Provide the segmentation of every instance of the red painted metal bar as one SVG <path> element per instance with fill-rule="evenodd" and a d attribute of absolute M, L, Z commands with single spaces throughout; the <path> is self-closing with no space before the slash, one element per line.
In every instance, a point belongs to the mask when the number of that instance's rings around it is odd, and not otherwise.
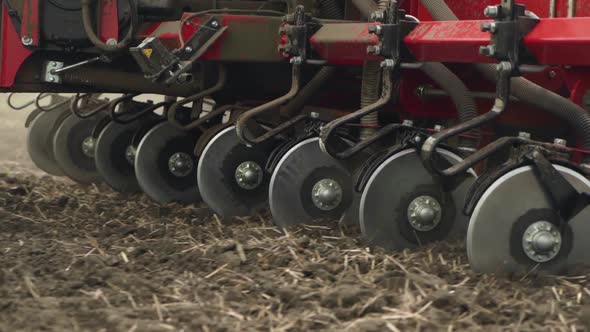
<path fill-rule="evenodd" d="M 25 0 L 23 6 L 23 10 L 21 28 L 21 41 L 28 46 L 38 46 L 40 42 L 39 23 L 39 0 Z"/>
<path fill-rule="evenodd" d="M 525 44 L 529 50 L 540 63 L 545 64 L 570 65 L 581 65 L 585 66 L 590 65 L 590 17 L 581 17 L 579 18 L 567 18 L 543 19 L 524 39 Z"/>
<path fill-rule="evenodd" d="M 13 85 L 18 71 L 23 63 L 32 53 L 32 51 L 24 47 L 21 42 L 21 39 L 12 22 L 5 4 L 3 2 L 2 6 L 1 25 L 1 30 L 0 40 L 2 43 L 0 51 L 0 87 L 9 87 Z"/>
<path fill-rule="evenodd" d="M 493 63 L 497 60 L 479 54 L 479 47 L 487 45 L 490 41 L 490 34 L 480 30 L 481 24 L 489 20 L 466 20 L 462 21 L 431 21 L 421 22 L 403 41 L 417 61 L 472 63 Z M 578 18 L 544 19 L 524 38 L 525 44 L 540 64 L 557 65 L 590 65 L 590 56 L 583 56 L 590 54 L 590 17 Z M 310 38 L 310 44 L 321 60 L 326 60 L 328 64 L 341 65 L 361 65 L 365 59 L 379 59 L 366 53 L 367 46 L 377 44 L 377 37 L 368 33 L 368 27 L 375 23 L 327 23 Z M 275 42 L 269 47 L 276 47 L 280 41 L 275 30 L 277 23 L 267 18 L 232 15 L 220 15 L 224 25 L 228 26 L 228 35 L 242 38 L 241 29 L 257 26 L 257 41 Z M 202 59 L 247 61 L 251 60 L 252 49 L 230 53 L 224 49 L 233 38 L 222 38 L 204 55 Z M 180 44 L 177 28 L 170 23 L 163 23 L 158 29 L 151 31 L 152 35 L 159 35 L 170 44 Z M 182 28 L 182 38 L 186 39 L 199 28 L 197 18 Z M 264 60 L 281 61 L 278 57 Z"/>
<path fill-rule="evenodd" d="M 118 41 L 119 33 L 118 3 L 118 0 L 104 0 L 99 2 L 101 6 L 100 11 L 100 19 L 99 36 L 104 43 L 110 39 L 114 39 Z"/>
<path fill-rule="evenodd" d="M 367 55 L 367 46 L 374 45 L 378 42 L 377 36 L 368 33 L 368 27 L 375 23 L 335 23 L 333 24 L 326 24 L 321 28 L 310 38 L 310 42 L 313 48 L 319 55 L 321 59 L 328 61 L 329 64 L 340 65 L 362 65 L 364 60 L 369 59 L 379 59 L 379 57 Z"/>
<path fill-rule="evenodd" d="M 494 59 L 479 55 L 478 48 L 488 44 L 490 40 L 490 34 L 480 31 L 480 26 L 486 20 L 476 20 L 472 21 L 451 21 L 423 22 L 403 40 L 418 61 L 455 62 L 471 63 L 490 62 L 495 62 Z M 579 65 L 586 66 L 590 65 L 590 17 L 576 18 L 542 19 L 539 23 L 524 39 L 524 43 L 539 64 L 552 65 Z"/>
<path fill-rule="evenodd" d="M 479 55 L 479 47 L 489 44 L 490 40 L 490 34 L 481 31 L 481 24 L 487 21 L 481 20 L 467 20 L 463 21 L 439 21 L 421 22 L 404 40 L 406 45 L 418 61 L 453 62 L 478 63 L 483 62 L 495 62 L 497 60 Z"/>

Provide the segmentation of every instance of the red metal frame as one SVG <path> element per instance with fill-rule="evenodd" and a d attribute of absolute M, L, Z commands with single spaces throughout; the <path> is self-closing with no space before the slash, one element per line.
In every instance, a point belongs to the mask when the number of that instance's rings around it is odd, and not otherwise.
<path fill-rule="evenodd" d="M 435 21 L 421 22 L 403 41 L 417 61 L 422 62 L 489 63 L 497 62 L 494 58 L 486 57 L 479 54 L 479 47 L 490 43 L 490 33 L 480 31 L 481 24 L 490 20 L 467 20 L 465 21 Z M 524 39 L 524 44 L 540 65 L 575 65 L 586 66 L 590 65 L 590 33 L 590 17 L 573 18 L 542 19 L 538 24 Z M 363 60 L 372 58 L 366 54 L 366 46 L 376 43 L 376 38 L 368 33 L 368 23 L 352 23 L 350 24 L 327 24 L 311 38 L 311 44 L 322 58 L 333 64 L 362 64 Z M 325 30 L 335 31 L 339 30 L 335 38 L 333 34 L 323 32 Z"/>
<path fill-rule="evenodd" d="M 32 53 L 32 51 L 24 47 L 21 42 L 21 39 L 10 18 L 6 4 L 2 3 L 2 8 L 1 25 L 2 23 L 0 40 L 2 40 L 0 60 L 0 87 L 9 87 L 13 85 L 15 80 L 16 75 L 21 66 Z"/>
<path fill-rule="evenodd" d="M 479 47 L 489 44 L 490 40 L 490 34 L 485 32 L 481 32 L 481 24 L 487 21 L 479 20 L 468 20 L 466 21 L 437 21 L 421 22 L 404 40 L 405 45 L 409 48 L 415 58 L 419 61 L 454 62 L 479 63 L 482 62 L 496 62 L 495 59 L 479 55 Z"/>
<path fill-rule="evenodd" d="M 40 42 L 39 23 L 39 0 L 24 0 L 23 11 L 21 25 L 21 37 L 25 38 L 31 38 L 29 46 L 38 46 Z"/>
<path fill-rule="evenodd" d="M 403 41 L 417 61 L 422 62 L 426 61 L 455 63 L 485 63 L 496 62 L 493 58 L 481 56 L 478 51 L 479 47 L 489 44 L 490 34 L 480 31 L 481 24 L 489 20 L 465 20 L 461 21 L 422 21 Z M 584 55 L 590 54 L 590 17 L 570 18 L 541 19 L 537 26 L 524 38 L 524 44 L 540 64 L 590 66 L 590 57 Z M 368 33 L 368 28 L 372 23 L 327 23 L 310 38 L 310 44 L 320 58 L 326 60 L 328 64 L 341 65 L 361 65 L 366 59 L 378 59 L 378 57 L 366 55 L 366 47 L 377 42 L 377 37 Z M 18 68 L 30 54 L 22 45 L 21 37 L 15 30 L 4 9 L 2 17 L 3 30 L 2 47 L 2 86 L 6 87 L 12 81 Z M 147 25 L 138 37 L 142 38 L 151 35 L 159 36 L 170 48 L 177 48 L 199 28 L 199 18 L 194 18 L 188 23 L 179 28 L 180 22 L 165 22 Z M 117 0 L 101 1 L 102 6 L 100 32 L 101 39 L 118 38 Z M 277 34 L 275 47 L 281 42 L 277 31 L 272 30 L 267 17 L 223 14 L 219 16 L 225 26 L 241 24 L 259 25 L 264 33 Z M 33 38 L 35 43 L 39 42 L 38 19 L 38 0 L 26 0 L 22 29 Z M 230 28 L 201 58 L 205 60 L 224 60 L 223 44 L 232 33 Z M 231 60 L 249 59 L 249 49 L 245 48 L 243 53 L 233 54 Z M 422 6 L 411 3 L 410 9 L 424 15 Z M 496 3 L 492 0 L 477 3 L 478 13 L 487 2 Z M 467 10 L 457 12 L 466 15 L 482 16 Z M 277 52 L 277 57 L 267 61 L 284 61 Z M 450 1 L 453 6 L 462 3 L 462 0 Z"/>
<path fill-rule="evenodd" d="M 541 64 L 585 65 L 590 65 L 590 17 L 581 17 L 579 18 L 569 18 L 543 19 L 530 33 L 525 36 L 524 41 L 528 49 Z"/>
<path fill-rule="evenodd" d="M 365 59 L 379 59 L 379 57 L 367 55 L 367 46 L 374 45 L 378 42 L 377 36 L 368 33 L 368 27 L 375 23 L 341 23 L 339 24 L 326 24 L 315 33 L 310 39 L 310 43 L 312 47 L 322 59 L 328 61 L 328 63 L 338 65 L 361 65 Z"/>
<path fill-rule="evenodd" d="M 99 36 L 103 42 L 105 42 L 110 39 L 118 40 L 119 35 L 118 8 L 118 0 L 100 0 L 101 8 L 100 17 Z"/>

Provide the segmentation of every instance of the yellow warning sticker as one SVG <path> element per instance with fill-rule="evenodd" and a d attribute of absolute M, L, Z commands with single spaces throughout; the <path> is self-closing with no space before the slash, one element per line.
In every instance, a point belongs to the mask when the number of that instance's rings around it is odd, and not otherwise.
<path fill-rule="evenodd" d="M 148 58 L 150 58 L 153 52 L 153 49 L 143 49 L 143 51 L 142 51 L 144 55 Z"/>

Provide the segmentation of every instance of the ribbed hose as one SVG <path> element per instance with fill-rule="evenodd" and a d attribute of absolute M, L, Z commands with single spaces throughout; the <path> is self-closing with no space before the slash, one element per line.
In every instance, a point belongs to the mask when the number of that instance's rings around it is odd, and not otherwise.
<path fill-rule="evenodd" d="M 361 91 L 361 97 L 360 106 L 363 108 L 376 102 L 380 98 L 381 90 L 382 70 L 380 66 L 380 61 L 369 60 L 364 62 L 363 69 Z M 371 136 L 376 132 L 376 128 L 378 125 L 378 112 L 374 112 L 361 118 L 361 125 L 363 125 L 360 134 L 360 139 L 363 140 Z M 381 11 L 385 11 L 389 4 L 389 0 L 380 0 L 376 10 Z"/>
<path fill-rule="evenodd" d="M 360 106 L 363 108 L 374 103 L 379 99 L 381 92 L 381 85 L 382 69 L 379 61 L 368 60 L 364 62 L 363 69 L 361 89 L 361 97 Z M 376 130 L 376 126 L 378 126 L 378 112 L 374 112 L 361 118 L 361 123 L 363 126 L 360 133 L 360 139 L 363 140 L 371 136 Z"/>
<path fill-rule="evenodd" d="M 341 19 L 344 17 L 344 13 L 337 0 L 320 0 L 319 3 L 321 17 L 327 19 Z"/>
<path fill-rule="evenodd" d="M 421 70 L 440 86 L 451 98 L 457 110 L 459 121 L 464 122 L 472 119 L 478 115 L 476 104 L 468 89 L 459 77 L 458 77 L 442 63 L 426 62 L 421 66 Z M 477 147 L 480 137 L 480 129 L 475 129 L 467 134 L 474 137 L 474 139 L 461 140 L 461 146 L 470 148 Z"/>
<path fill-rule="evenodd" d="M 540 86 L 521 77 L 511 79 L 511 94 L 524 102 L 544 110 L 566 121 L 576 132 L 582 140 L 582 149 L 590 149 L 590 116 L 586 110 L 567 99 Z M 459 20 L 456 16 L 443 0 L 420 0 L 435 20 L 446 21 Z M 496 71 L 494 65 L 477 64 L 476 67 L 488 81 L 496 82 Z"/>

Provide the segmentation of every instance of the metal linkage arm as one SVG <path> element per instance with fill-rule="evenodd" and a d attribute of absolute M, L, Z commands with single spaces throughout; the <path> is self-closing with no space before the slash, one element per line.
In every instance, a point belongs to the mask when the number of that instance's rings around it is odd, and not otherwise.
<path fill-rule="evenodd" d="M 219 65 L 218 79 L 215 85 L 209 88 L 172 104 L 169 108 L 167 114 L 168 121 L 179 128 L 185 130 L 189 130 L 197 127 L 204 122 L 198 119 L 190 123 L 185 125 L 178 121 L 176 117 L 177 112 L 179 108 L 185 105 L 199 100 L 203 98 L 211 95 L 221 90 L 225 86 L 227 79 L 227 68 L 223 65 Z"/>
<path fill-rule="evenodd" d="M 283 123 L 277 127 L 258 137 L 250 137 L 247 128 L 248 123 L 256 117 L 280 106 L 291 100 L 296 96 L 300 89 L 301 64 L 294 63 L 292 67 L 292 82 L 290 90 L 284 95 L 276 99 L 247 111 L 238 118 L 236 122 L 236 130 L 237 134 L 243 142 L 249 145 L 253 145 L 261 143 L 274 136 L 290 128 L 294 123 L 302 121 L 307 116 L 301 115 Z"/>
<path fill-rule="evenodd" d="M 134 111 L 135 110 L 121 112 L 117 112 L 118 106 L 124 103 L 132 103 L 133 98 L 140 94 L 127 94 L 114 100 L 109 104 L 110 118 L 115 122 L 123 124 L 127 124 L 139 119 L 144 116 L 152 113 L 156 110 L 162 107 L 167 107 L 171 105 L 172 101 L 164 101 L 157 103 L 135 103 L 140 105 L 144 105 L 144 107 L 138 110 Z"/>
<path fill-rule="evenodd" d="M 73 114 L 78 117 L 82 119 L 89 118 L 99 113 L 108 109 L 111 103 L 107 102 L 97 101 L 92 100 L 93 98 L 93 94 L 83 94 L 77 93 L 72 99 L 70 104 L 70 108 Z M 89 111 L 83 112 L 80 109 L 80 101 L 84 102 L 83 103 L 85 107 L 89 106 L 92 102 L 99 105 L 94 108 L 90 109 Z"/>
<path fill-rule="evenodd" d="M 459 163 L 444 170 L 438 169 L 435 165 L 435 152 L 438 146 L 450 138 L 479 127 L 494 120 L 506 110 L 510 95 L 510 79 L 513 74 L 513 66 L 508 62 L 503 62 L 498 65 L 497 95 L 492 109 L 488 112 L 455 126 L 440 131 L 434 134 L 427 139 L 422 146 L 421 155 L 424 166 L 433 174 L 449 177 L 457 175 L 464 172 L 480 161 L 507 144 L 502 139 L 474 153 Z"/>
<path fill-rule="evenodd" d="M 323 126 L 320 133 L 320 145 L 321 149 L 333 157 L 339 159 L 345 159 L 364 149 L 377 140 L 397 130 L 402 125 L 398 124 L 394 124 L 383 127 L 366 139 L 354 145 L 343 151 L 336 151 L 331 143 L 330 143 L 338 128 L 355 121 L 367 115 L 377 111 L 387 104 L 391 99 L 393 95 L 393 91 L 392 72 L 386 68 L 383 72 L 383 92 L 381 96 L 376 102 L 356 111 L 341 117 Z"/>

